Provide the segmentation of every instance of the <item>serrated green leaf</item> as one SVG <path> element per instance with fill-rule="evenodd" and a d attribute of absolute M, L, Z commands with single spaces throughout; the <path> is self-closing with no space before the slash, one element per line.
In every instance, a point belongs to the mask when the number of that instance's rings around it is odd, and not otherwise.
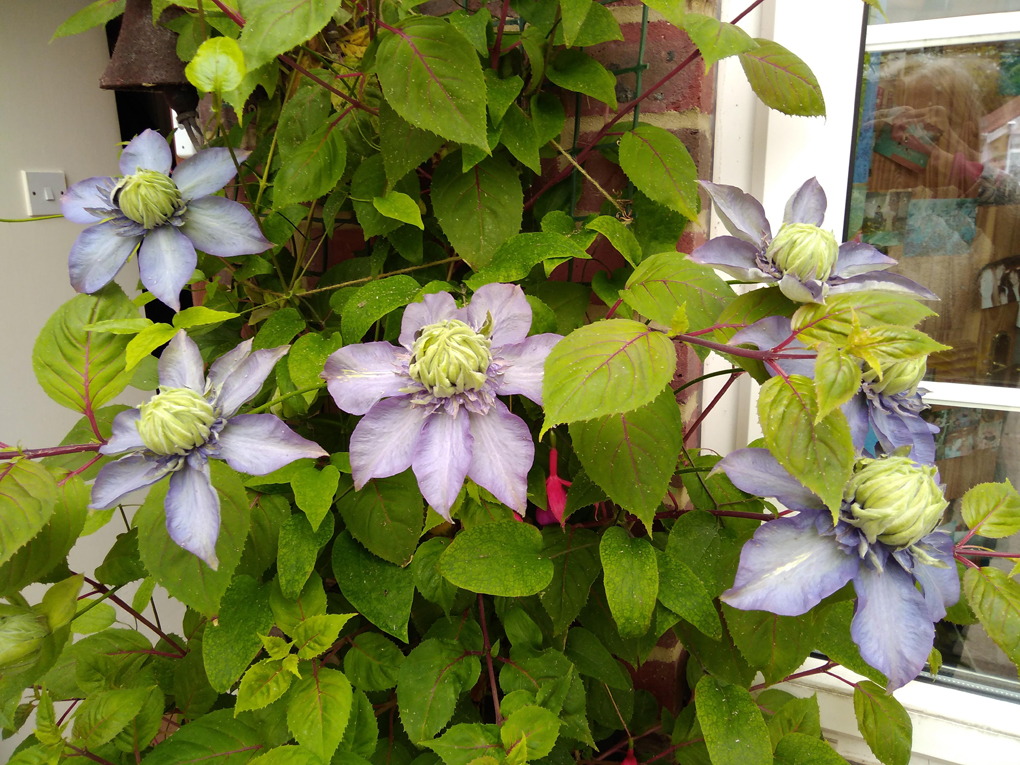
<path fill-rule="evenodd" d="M 105 691 L 88 697 L 76 711 L 74 719 L 73 736 L 81 748 L 93 749 L 106 743 L 119 733 L 141 710 L 148 693 L 146 687 Z"/>
<path fill-rule="evenodd" d="M 683 19 L 683 28 L 698 48 L 705 65 L 706 72 L 717 61 L 735 55 L 752 51 L 758 48 L 758 43 L 740 28 L 732 24 L 720 21 L 713 17 L 698 13 L 685 13 Z"/>
<path fill-rule="evenodd" d="M 295 677 L 283 664 L 283 660 L 265 659 L 258 662 L 246 671 L 241 680 L 237 693 L 237 700 L 234 710 L 235 716 L 244 711 L 264 708 L 281 697 L 290 687 Z"/>
<path fill-rule="evenodd" d="M 565 656 L 573 663 L 575 668 L 580 674 L 594 678 L 614 689 L 627 690 L 632 687 L 632 683 L 625 675 L 625 671 L 608 650 L 593 633 L 582 627 L 574 627 L 568 632 L 564 652 Z"/>
<path fill-rule="evenodd" d="M 91 598 L 82 598 L 77 605 L 79 615 L 71 623 L 71 629 L 74 634 L 92 634 L 108 628 L 116 621 L 116 610 L 106 602 L 97 602 Z"/>
<path fill-rule="evenodd" d="M 420 288 L 419 283 L 407 275 L 397 275 L 369 282 L 359 289 L 347 300 L 342 315 L 341 331 L 346 344 L 359 342 L 373 324 L 391 312 L 410 303 L 416 296 Z"/>
<path fill-rule="evenodd" d="M 216 624 L 207 624 L 202 642 L 202 654 L 209 683 L 218 692 L 227 692 L 259 652 L 262 646 L 259 635 L 268 634 L 274 623 L 273 615 L 269 604 L 269 587 L 260 584 L 250 576 L 237 575 L 233 580 L 221 599 Z"/>
<path fill-rule="evenodd" d="M 892 325 L 885 326 L 881 325 L 869 328 L 852 330 L 848 338 L 847 352 L 863 359 L 881 375 L 881 370 L 890 365 L 901 361 L 921 358 L 936 352 L 949 350 L 949 346 L 938 343 L 924 333 L 910 328 Z"/>
<path fill-rule="evenodd" d="M 10 561 L 21 548 L 40 532 L 53 515 L 61 493 L 52 474 L 45 468 L 29 460 L 17 459 L 0 466 L 0 516 L 5 520 L 0 527 L 0 564 Z"/>
<path fill-rule="evenodd" d="M 195 55 L 185 68 L 185 73 L 189 82 L 202 92 L 222 95 L 237 88 L 241 85 L 247 71 L 244 56 L 237 42 L 229 37 L 216 37 L 205 40 L 199 47 Z"/>
<path fill-rule="evenodd" d="M 582 23 L 570 45 L 574 47 L 588 47 L 614 40 L 625 40 L 619 23 L 609 8 L 599 2 L 588 2 L 588 9 Z M 565 45 L 564 25 L 560 24 L 554 31 L 553 37 L 554 45 Z"/>
<path fill-rule="evenodd" d="M 404 655 L 394 643 L 383 635 L 369 632 L 351 639 L 351 647 L 344 658 L 344 671 L 354 686 L 364 691 L 378 691 L 387 690 L 396 686 L 400 668 L 404 661 Z"/>
<path fill-rule="evenodd" d="M 817 404 L 816 424 L 825 418 L 828 414 L 848 401 L 861 389 L 861 371 L 854 359 L 847 353 L 827 344 L 823 344 L 819 349 L 815 367 L 815 388 Z"/>
<path fill-rule="evenodd" d="M 290 374 L 291 380 L 297 389 L 309 387 L 323 382 L 320 376 L 326 361 L 330 355 L 342 346 L 342 340 L 339 331 L 331 335 L 310 333 L 301 336 L 294 343 L 288 355 L 287 362 Z"/>
<path fill-rule="evenodd" d="M 148 327 L 153 325 L 152 320 L 142 317 L 118 319 L 105 320 L 85 325 L 83 329 L 89 332 L 107 332 L 113 334 L 134 334 Z"/>
<path fill-rule="evenodd" d="M 557 233 L 537 232 L 529 232 L 515 235 L 500 245 L 492 255 L 490 262 L 465 281 L 474 291 L 487 283 L 519 281 L 527 276 L 536 265 L 545 261 L 578 258 L 587 259 L 591 257 L 567 237 Z"/>
<path fill-rule="evenodd" d="M 289 344 L 293 338 L 305 329 L 306 324 L 298 310 L 289 306 L 273 313 L 260 328 L 254 339 L 252 346 L 252 350 L 270 349 Z"/>
<path fill-rule="evenodd" d="M 240 39 L 240 44 L 248 69 L 253 69 L 271 61 L 278 55 L 286 52 L 316 35 L 328 23 L 340 4 L 340 0 L 268 0 L 255 4 L 245 4 L 245 23 Z"/>
<path fill-rule="evenodd" d="M 184 658 L 173 663 L 173 694 L 176 706 L 184 718 L 194 719 L 207 713 L 212 709 L 219 695 L 210 685 L 205 670 L 200 641 L 192 641 L 191 646 L 196 650 L 190 650 Z"/>
<path fill-rule="evenodd" d="M 401 721 L 411 741 L 425 744 L 448 724 L 454 713 L 459 697 L 473 686 L 481 671 L 478 657 L 469 655 L 459 643 L 443 639 L 427 639 L 414 648 L 400 665 L 397 682 L 397 697 Z"/>
<path fill-rule="evenodd" d="M 893 695 L 870 681 L 865 680 L 857 683 L 854 692 L 854 707 L 860 732 L 877 758 L 886 765 L 907 765 L 911 757 L 912 723 L 905 709 Z"/>
<path fill-rule="evenodd" d="M 210 309 L 203 306 L 193 306 L 185 309 L 175 314 L 171 324 L 178 329 L 187 329 L 192 327 L 216 324 L 238 317 L 238 313 Z"/>
<path fill-rule="evenodd" d="M 494 125 L 502 121 L 507 111 L 520 94 L 524 84 L 522 79 L 518 75 L 513 75 L 505 79 L 501 79 L 496 71 L 485 68 L 484 73 L 486 88 L 486 100 L 491 120 Z"/>
<path fill-rule="evenodd" d="M 287 714 L 288 727 L 298 743 L 312 751 L 324 762 L 329 761 L 339 744 L 349 719 L 353 700 L 352 688 L 346 677 L 338 670 L 319 667 L 305 673 L 303 678 L 295 683 L 290 698 Z"/>
<path fill-rule="evenodd" d="M 116 540 L 107 553 L 102 564 L 96 568 L 96 580 L 109 585 L 120 586 L 136 580 L 145 578 L 148 574 L 139 557 L 138 544 L 138 528 L 133 528 L 128 531 L 117 536 Z"/>
<path fill-rule="evenodd" d="M 348 532 L 372 553 L 389 562 L 401 566 L 405 566 L 414 554 L 424 521 L 424 505 L 413 472 L 406 471 L 393 477 L 370 480 L 360 492 L 349 492 L 338 500 L 337 505 Z"/>
<path fill-rule="evenodd" d="M 395 183 L 439 151 L 445 142 L 440 136 L 412 125 L 399 116 L 387 102 L 383 101 L 379 107 L 380 114 L 379 121 L 380 145 L 387 185 L 391 189 Z"/>
<path fill-rule="evenodd" d="M 560 635 L 572 624 L 587 602 L 591 586 L 602 569 L 598 551 L 599 540 L 596 534 L 590 530 L 572 528 L 568 534 L 556 526 L 547 526 L 542 530 L 543 540 L 542 554 L 553 563 L 553 577 L 549 585 L 540 595 L 540 599 L 553 624 L 553 634 Z"/>
<path fill-rule="evenodd" d="M 822 735 L 820 720 L 820 711 L 816 695 L 805 698 L 789 698 L 779 709 L 769 707 L 773 714 L 767 722 L 773 748 L 785 737 L 792 734 L 797 734 L 809 736 L 820 739 Z M 756 701 L 761 706 L 766 706 L 760 694 Z"/>
<path fill-rule="evenodd" d="M 381 629 L 406 643 L 408 639 L 407 630 L 414 590 L 414 584 L 411 569 L 397 566 L 373 555 L 352 538 L 349 532 L 343 531 L 333 542 L 332 561 L 333 572 L 342 593 L 363 616 Z"/>
<path fill-rule="evenodd" d="M 616 95 L 616 77 L 592 57 L 580 50 L 568 49 L 559 51 L 546 70 L 546 76 L 552 83 L 568 90 L 581 93 L 601 101 L 616 110 L 618 105 Z"/>
<path fill-rule="evenodd" d="M 246 765 L 263 745 L 258 732 L 249 724 L 242 719 L 234 719 L 232 709 L 220 709 L 212 712 L 185 725 L 145 756 L 145 765 L 180 765 L 187 762 L 214 762 L 218 765 Z"/>
<path fill-rule="evenodd" d="M 782 738 L 776 748 L 774 759 L 775 765 L 846 765 L 846 761 L 837 753 L 829 743 L 821 738 L 820 734 L 816 736 L 795 732 Z"/>
<path fill-rule="evenodd" d="M 523 597 L 541 592 L 550 583 L 553 573 L 553 564 L 542 555 L 542 535 L 536 527 L 514 521 L 504 521 L 476 526 L 460 533 L 440 557 L 439 570 L 447 580 L 456 585 L 474 592 L 507 597 Z"/>
<path fill-rule="evenodd" d="M 372 201 L 374 207 L 380 214 L 415 226 L 420 229 L 424 230 L 421 213 L 417 203 L 409 195 L 391 189 L 386 195 L 374 197 Z"/>
<path fill-rule="evenodd" d="M 270 607 L 277 625 L 285 634 L 292 636 L 303 621 L 316 615 L 325 613 L 327 602 L 322 580 L 317 573 L 313 571 L 296 601 L 286 598 L 281 592 L 278 581 L 274 578 L 270 591 Z"/>
<path fill-rule="evenodd" d="M 96 0 L 78 11 L 64 21 L 56 31 L 51 39 L 74 35 L 95 27 L 103 25 L 125 12 L 126 0 Z"/>
<path fill-rule="evenodd" d="M 807 65 L 792 52 L 775 42 L 757 37 L 758 48 L 739 54 L 740 61 L 751 87 L 766 106 L 789 115 L 802 116 L 824 116 L 826 112 L 823 95 L 815 76 Z"/>
<path fill-rule="evenodd" d="M 961 511 L 964 520 L 969 528 L 988 538 L 1001 538 L 1010 536 L 1020 530 L 1020 496 L 1007 479 L 1001 483 L 983 483 L 969 489 L 963 497 Z"/>
<path fill-rule="evenodd" d="M 610 243 L 624 258 L 627 262 L 636 267 L 643 258 L 641 247 L 630 228 L 613 216 L 601 215 L 585 224 L 585 228 L 598 232 L 604 236 Z"/>
<path fill-rule="evenodd" d="M 722 628 L 718 613 L 712 599 L 705 586 L 683 559 L 679 545 L 668 545 L 665 551 L 657 552 L 659 579 L 658 599 L 666 608 L 688 621 L 704 634 L 717 639 L 722 636 Z"/>
<path fill-rule="evenodd" d="M 555 713 L 541 706 L 527 705 L 517 710 L 505 720 L 500 731 L 501 739 L 508 754 L 508 758 L 520 748 L 524 747 L 527 754 L 523 760 L 540 759 L 549 755 L 559 735 L 561 722 Z"/>
<path fill-rule="evenodd" d="M 831 659 L 853 671 L 869 678 L 881 685 L 887 684 L 887 678 L 880 672 L 869 665 L 861 658 L 859 649 L 851 636 L 851 624 L 854 613 L 854 604 L 849 601 L 836 602 L 828 607 L 823 615 L 819 633 L 815 641 L 815 648 Z"/>
<path fill-rule="evenodd" d="M 724 604 L 723 608 L 729 631 L 737 648 L 752 667 L 762 673 L 767 684 L 778 683 L 798 669 L 814 648 L 818 630 L 815 614 L 811 613 L 796 617 L 780 616 L 764 611 L 741 611 Z"/>
<path fill-rule="evenodd" d="M 430 741 L 425 741 L 421 743 L 436 752 L 442 759 L 443 765 L 467 765 L 480 759 L 487 765 L 492 764 L 484 761 L 485 757 L 501 753 L 500 729 L 497 725 L 467 724 L 462 723 L 453 726 L 437 739 Z"/>
<path fill-rule="evenodd" d="M 516 104 L 511 104 L 503 119 L 500 141 L 510 152 L 517 159 L 536 174 L 541 174 L 541 165 L 539 153 L 540 146 L 537 134 L 531 121 Z"/>
<path fill-rule="evenodd" d="M 630 180 L 649 198 L 679 213 L 689 220 L 696 220 L 700 209 L 700 201 L 697 188 L 697 167 L 681 140 L 665 129 L 649 125 L 640 125 L 623 135 L 620 144 L 620 164 Z"/>
<path fill-rule="evenodd" d="M 324 124 L 294 149 L 284 158 L 274 186 L 274 207 L 279 208 L 292 204 L 318 199 L 331 191 L 343 175 L 346 166 L 347 148 L 342 131 L 331 124 Z"/>
<path fill-rule="evenodd" d="M 693 263 L 680 254 L 673 252 L 654 255 L 641 263 L 628 280 L 626 289 L 620 293 L 626 303 L 643 315 L 664 326 L 670 326 L 676 310 L 683 305 L 691 328 L 697 330 L 712 326 L 734 295 L 732 289 L 709 268 Z"/>
<path fill-rule="evenodd" d="M 299 624 L 294 631 L 293 640 L 299 659 L 310 659 L 320 655 L 330 648 L 337 639 L 341 630 L 354 614 L 323 614 L 310 617 Z"/>
<path fill-rule="evenodd" d="M 277 581 L 283 596 L 295 601 L 299 596 L 315 565 L 320 550 L 327 545 L 332 537 L 334 528 L 333 515 L 327 514 L 317 529 L 313 529 L 304 514 L 294 514 L 281 525 L 278 545 L 277 568 Z"/>
<path fill-rule="evenodd" d="M 157 323 L 142 330 L 129 341 L 124 351 L 125 367 L 126 372 L 130 372 L 145 358 L 153 351 L 173 339 L 179 330 L 167 324 Z"/>
<path fill-rule="evenodd" d="M 803 304 L 792 315 L 792 328 L 802 342 L 810 347 L 816 347 L 821 341 L 842 348 L 846 347 L 855 317 L 863 328 L 889 324 L 914 328 L 921 320 L 935 314 L 916 299 L 906 296 L 864 292 L 829 297 L 824 304 Z"/>
<path fill-rule="evenodd" d="M 769 734 L 760 711 L 749 693 L 742 687 L 725 683 L 710 676 L 705 676 L 698 683 L 695 698 L 698 718 L 713 765 L 769 765 L 772 761 L 772 750 Z"/>
<path fill-rule="evenodd" d="M 623 527 L 615 526 L 605 531 L 600 544 L 600 558 L 602 562 L 607 601 L 622 638 L 639 637 L 647 633 L 650 626 L 659 587 L 658 566 L 654 549 L 646 538 L 632 538 Z"/>
<path fill-rule="evenodd" d="M 1020 585 L 1005 572 L 993 567 L 968 568 L 963 581 L 963 585 L 968 603 L 991 638 L 1015 665 L 1020 666 Z"/>
<path fill-rule="evenodd" d="M 446 581 L 440 572 L 438 566 L 439 559 L 452 540 L 444 537 L 434 537 L 423 542 L 414 552 L 411 564 L 415 587 L 424 598 L 440 606 L 448 616 L 453 605 L 454 599 L 459 591 L 458 587 Z"/>

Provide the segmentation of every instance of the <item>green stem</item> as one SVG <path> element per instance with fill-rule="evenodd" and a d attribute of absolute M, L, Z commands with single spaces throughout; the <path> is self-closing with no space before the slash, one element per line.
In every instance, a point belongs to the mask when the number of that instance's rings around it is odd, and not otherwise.
<path fill-rule="evenodd" d="M 37 216 L 25 218 L 18 218 L 12 219 L 0 218 L 0 223 L 14 223 L 29 222 L 41 220 L 45 220 L 59 218 L 63 218 L 63 214 L 54 214 L 50 215 Z"/>
<path fill-rule="evenodd" d="M 248 414 L 257 414 L 267 411 L 272 407 L 292 397 L 313 391 L 319 390 L 326 386 L 324 381 L 323 383 L 303 388 L 283 395 L 248 412 Z"/>
<path fill-rule="evenodd" d="M 302 297 L 365 283 L 371 281 L 385 278 L 389 276 L 402 274 L 416 271 L 447 263 L 451 263 L 462 260 L 457 256 L 447 258 L 401 269 L 371 277 L 366 277 L 294 294 L 295 297 Z"/>

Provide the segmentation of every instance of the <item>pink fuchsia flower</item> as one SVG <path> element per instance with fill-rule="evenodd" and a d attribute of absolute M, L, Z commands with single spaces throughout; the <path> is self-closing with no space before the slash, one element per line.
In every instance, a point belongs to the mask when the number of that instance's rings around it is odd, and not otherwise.
<path fill-rule="evenodd" d="M 270 247 L 250 212 L 240 203 L 216 195 L 237 173 L 228 148 L 208 148 L 180 163 L 171 175 L 172 154 L 163 136 L 148 129 L 129 142 L 120 157 L 121 178 L 93 177 L 72 185 L 60 200 L 64 217 L 76 223 L 92 224 L 79 235 L 69 255 L 70 284 L 79 292 L 92 293 L 109 284 L 137 248 L 141 282 L 158 300 L 179 311 L 179 294 L 197 267 L 197 249 L 222 258 L 262 252 Z M 235 152 L 238 161 L 244 161 L 248 152 Z"/>
<path fill-rule="evenodd" d="M 150 486 L 169 475 L 170 483 L 165 505 L 168 532 L 176 544 L 199 557 L 215 570 L 218 564 L 215 549 L 220 523 L 220 502 L 210 480 L 209 459 L 222 459 L 235 470 L 253 475 L 266 475 L 298 459 L 328 456 L 320 446 L 298 435 L 273 414 L 236 414 L 239 408 L 257 394 L 277 362 L 290 350 L 288 346 L 251 352 L 252 340 L 247 340 L 215 361 L 206 375 L 198 346 L 182 331 L 169 344 L 159 359 L 159 393 L 138 408 L 122 412 L 113 419 L 111 439 L 99 449 L 102 455 L 125 455 L 102 468 L 92 489 L 91 508 L 102 509 L 115 506 L 130 492 Z"/>
<path fill-rule="evenodd" d="M 523 395 L 541 406 L 544 361 L 561 336 L 552 333 L 528 337 L 533 313 L 521 288 L 512 284 L 489 284 L 479 289 L 468 304 L 459 309 L 450 293 L 431 294 L 405 308 L 398 347 L 382 341 L 342 347 L 328 359 L 323 374 L 330 393 L 341 410 L 363 416 L 350 438 L 350 457 L 355 488 L 360 490 L 370 479 L 392 476 L 412 468 L 425 500 L 447 520 L 466 476 L 523 516 L 527 502 L 527 474 L 534 460 L 534 444 L 526 423 L 508 410 L 498 395 Z"/>
<path fill-rule="evenodd" d="M 546 481 L 547 503 L 547 510 L 560 525 L 564 526 L 564 515 L 567 498 L 567 493 L 564 487 L 569 487 L 571 483 L 558 477 L 557 469 L 558 451 L 553 447 L 550 451 L 549 466 L 549 475 Z"/>

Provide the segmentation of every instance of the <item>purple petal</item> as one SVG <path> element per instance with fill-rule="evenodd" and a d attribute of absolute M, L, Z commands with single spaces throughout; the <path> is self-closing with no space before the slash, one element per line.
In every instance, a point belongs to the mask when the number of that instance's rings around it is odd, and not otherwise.
<path fill-rule="evenodd" d="M 213 400 L 214 405 L 219 406 L 223 417 L 230 417 L 245 403 L 257 395 L 266 379 L 280 359 L 288 353 L 290 346 L 282 346 L 272 349 L 264 349 L 253 352 L 236 367 L 223 382 Z"/>
<path fill-rule="evenodd" d="M 449 293 L 441 292 L 425 295 L 421 302 L 411 304 L 406 307 L 403 314 L 399 343 L 407 349 L 411 350 L 417 334 L 423 327 L 444 320 L 456 318 L 457 308 L 454 299 Z"/>
<path fill-rule="evenodd" d="M 112 220 L 87 228 L 79 234 L 70 252 L 68 264 L 71 284 L 77 292 L 92 293 L 102 288 L 114 278 L 126 262 L 142 238 L 141 236 L 122 236 L 118 234 L 118 224 Z"/>
<path fill-rule="evenodd" d="M 853 242 L 846 242 L 840 245 L 837 259 L 832 270 L 832 275 L 841 278 L 847 278 L 878 270 L 883 270 L 895 265 L 897 261 L 884 255 L 870 244 Z"/>
<path fill-rule="evenodd" d="M 467 307 L 467 323 L 477 331 L 486 323 L 488 315 L 492 316 L 491 335 L 492 348 L 497 349 L 503 345 L 521 343 L 526 339 L 532 323 L 532 310 L 521 288 L 514 284 L 492 283 L 484 286 L 474 293 Z"/>
<path fill-rule="evenodd" d="M 821 513 L 808 511 L 764 523 L 741 549 L 740 562 L 733 587 L 722 594 L 721 598 L 730 605 L 741 610 L 765 610 L 779 615 L 797 616 L 805 613 L 851 580 L 859 566 L 859 559 L 845 553 L 833 536 L 821 536 L 815 523 Z"/>
<path fill-rule="evenodd" d="M 225 381 L 230 375 L 250 354 L 254 339 L 250 338 L 238 344 L 235 348 L 219 357 L 210 367 L 207 374 L 207 383 L 209 387 L 210 400 L 215 402 Z"/>
<path fill-rule="evenodd" d="M 820 226 L 824 219 L 827 202 L 825 193 L 816 178 L 811 178 L 802 185 L 789 200 L 785 210 L 784 223 L 805 223 Z"/>
<path fill-rule="evenodd" d="M 148 232 L 144 238 L 138 254 L 139 273 L 142 284 L 163 303 L 176 311 L 180 310 L 179 295 L 197 266 L 197 254 L 191 241 L 172 225 L 164 225 Z"/>
<path fill-rule="evenodd" d="M 953 555 L 954 543 L 950 535 L 943 531 L 935 531 L 920 541 L 919 546 L 931 556 L 946 565 L 941 567 L 920 563 L 915 557 L 912 572 L 916 580 L 921 584 L 929 618 L 933 622 L 938 622 L 946 616 L 946 609 L 956 604 L 960 597 L 960 585 L 959 574 Z"/>
<path fill-rule="evenodd" d="M 855 292 L 871 291 L 913 295 L 923 300 L 940 300 L 937 295 L 918 283 L 906 277 L 897 274 L 873 272 L 855 276 L 845 279 L 834 279 L 831 283 L 829 294 L 834 295 Z"/>
<path fill-rule="evenodd" d="M 138 135 L 129 142 L 122 152 L 119 163 L 121 174 L 125 176 L 134 174 L 140 169 L 153 170 L 169 176 L 172 162 L 172 153 L 165 138 L 156 131 L 149 129 Z"/>
<path fill-rule="evenodd" d="M 910 457 L 918 462 L 928 464 L 933 463 L 935 459 L 935 448 L 934 436 L 928 423 L 916 413 L 900 408 L 886 408 L 873 401 L 869 401 L 869 409 L 870 423 L 885 451 L 890 452 L 902 446 L 911 446 Z"/>
<path fill-rule="evenodd" d="M 214 571 L 219 567 L 215 550 L 220 524 L 220 504 L 218 495 L 211 484 L 208 461 L 196 452 L 188 456 L 184 467 L 171 477 L 169 489 L 165 502 L 167 530 L 171 538 L 176 544 L 200 558 Z"/>
<path fill-rule="evenodd" d="M 734 236 L 757 246 L 761 246 L 771 240 L 771 230 L 762 205 L 750 195 L 736 187 L 700 181 L 701 186 L 707 191 L 715 205 L 725 226 Z"/>
<path fill-rule="evenodd" d="M 129 493 L 149 486 L 166 476 L 172 470 L 168 467 L 169 461 L 151 460 L 141 455 L 129 455 L 106 465 L 100 470 L 92 489 L 90 508 L 103 509 L 115 506 Z"/>
<path fill-rule="evenodd" d="M 793 509 L 822 509 L 824 505 L 820 498 L 800 483 L 781 466 L 766 448 L 745 448 L 729 453 L 715 467 L 715 471 L 722 470 L 737 488 L 747 493 L 763 497 L 774 497 L 787 507 Z"/>
<path fill-rule="evenodd" d="M 372 478 L 388 477 L 402 472 L 411 466 L 418 438 L 428 413 L 422 407 L 412 406 L 408 396 L 382 400 L 371 408 L 359 422 L 350 438 L 350 459 L 355 487 L 358 491 Z"/>
<path fill-rule="evenodd" d="M 729 341 L 731 345 L 751 344 L 762 350 L 771 350 L 790 337 L 792 333 L 792 326 L 790 318 L 782 316 L 771 316 L 757 321 L 735 333 Z M 803 344 L 795 338 L 785 347 L 789 348 L 804 349 Z"/>
<path fill-rule="evenodd" d="M 473 438 L 467 410 L 461 409 L 457 415 L 451 416 L 440 410 L 430 416 L 421 430 L 412 460 L 412 468 L 423 496 L 430 506 L 443 517 L 450 521 L 450 508 L 457 498 L 471 463 Z"/>
<path fill-rule="evenodd" d="M 214 256 L 231 257 L 262 252 L 273 245 L 262 234 L 255 220 L 247 209 L 239 203 L 218 196 L 206 196 L 189 202 L 183 216 L 184 222 L 180 229 L 192 242 L 197 249 Z"/>
<path fill-rule="evenodd" d="M 222 147 L 203 149 L 181 163 L 173 170 L 172 177 L 180 191 L 185 202 L 212 194 L 223 188 L 236 174 L 236 168 L 229 149 Z M 243 162 L 250 152 L 236 151 L 235 153 L 238 163 Z"/>
<path fill-rule="evenodd" d="M 791 273 L 786 273 L 779 282 L 779 287 L 784 295 L 795 302 L 806 303 L 823 303 L 826 292 L 825 285 L 815 280 L 810 280 L 803 282 Z"/>
<path fill-rule="evenodd" d="M 129 409 L 117 414 L 112 423 L 112 434 L 110 439 L 100 448 L 99 452 L 104 455 L 115 455 L 130 451 L 140 450 L 145 448 L 137 429 L 140 413 L 139 409 Z"/>
<path fill-rule="evenodd" d="M 853 444 L 857 452 L 861 452 L 865 446 L 870 429 L 870 425 L 867 396 L 862 393 L 858 393 L 845 403 L 841 408 L 848 421 Z"/>
<path fill-rule="evenodd" d="M 691 261 L 716 268 L 738 279 L 749 281 L 775 281 L 775 278 L 761 270 L 757 263 L 758 246 L 733 236 L 722 236 L 715 238 L 696 248 L 689 257 Z"/>
<path fill-rule="evenodd" d="M 186 388 L 202 394 L 205 388 L 204 363 L 198 345 L 183 331 L 177 333 L 161 354 L 158 366 L 160 388 Z"/>
<path fill-rule="evenodd" d="M 856 612 L 851 625 L 851 636 L 860 649 L 861 656 L 870 665 L 882 672 L 889 680 L 888 690 L 892 691 L 906 684 L 917 676 L 926 662 L 934 641 L 934 628 L 923 596 L 915 587 L 913 578 L 890 557 L 881 573 L 863 563 L 853 580 L 858 597 Z"/>
<path fill-rule="evenodd" d="M 527 476 L 534 459 L 534 444 L 529 430 L 524 421 L 510 412 L 498 399 L 485 415 L 470 413 L 471 430 L 474 440 L 472 459 L 468 474 L 471 479 L 494 495 L 501 502 L 523 515 L 527 505 Z"/>
<path fill-rule="evenodd" d="M 542 387 L 545 361 L 554 346 L 563 338 L 559 335 L 550 333 L 528 337 L 521 343 L 504 346 L 498 350 L 498 356 L 509 364 L 504 369 L 495 389 L 496 395 L 524 395 L 538 405 L 542 406 Z"/>
<path fill-rule="evenodd" d="M 108 177 L 92 177 L 74 184 L 66 190 L 60 201 L 62 213 L 66 219 L 78 224 L 92 224 L 106 216 L 88 211 L 111 209 L 111 202 L 109 196 L 109 191 L 114 184 L 113 179 Z"/>
<path fill-rule="evenodd" d="M 406 353 L 387 342 L 374 342 L 343 347 L 327 358 L 322 376 L 327 380 L 327 387 L 338 407 L 351 414 L 363 415 L 383 398 L 400 394 L 401 390 L 411 384 L 406 369 Z"/>
<path fill-rule="evenodd" d="M 316 458 L 329 455 L 318 444 L 300 436 L 273 414 L 256 414 L 235 416 L 226 423 L 219 435 L 220 452 L 215 456 L 226 461 L 234 470 L 253 475 L 266 475 L 298 459 L 307 458 Z"/>

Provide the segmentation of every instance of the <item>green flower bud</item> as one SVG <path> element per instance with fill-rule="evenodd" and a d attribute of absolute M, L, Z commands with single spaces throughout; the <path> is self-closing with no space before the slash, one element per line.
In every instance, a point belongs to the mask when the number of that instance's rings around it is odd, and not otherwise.
<path fill-rule="evenodd" d="M 425 327 L 412 347 L 412 360 L 409 367 L 410 376 L 423 385 L 435 396 L 445 398 L 461 392 L 480 389 L 487 379 L 486 372 L 492 359 L 489 339 L 459 320 L 446 320 Z"/>
<path fill-rule="evenodd" d="M 6 672 L 24 669 L 35 663 L 39 656 L 43 641 L 50 633 L 45 616 L 37 614 L 30 609 L 13 606 L 4 606 L 0 618 L 0 670 Z"/>
<path fill-rule="evenodd" d="M 169 177 L 157 171 L 149 170 L 139 170 L 134 174 L 123 178 L 114 189 L 112 196 L 114 202 L 125 216 L 149 229 L 162 225 L 175 215 L 182 206 L 182 196 L 175 182 Z"/>
<path fill-rule="evenodd" d="M 915 393 L 918 385 L 926 372 L 926 357 L 898 362 L 890 365 L 882 370 L 882 381 L 877 380 L 878 376 L 874 370 L 869 368 L 863 375 L 864 382 L 868 383 L 872 391 L 886 395 L 894 395 L 904 392 Z"/>
<path fill-rule="evenodd" d="M 814 279 L 823 281 L 829 278 L 838 255 L 838 244 L 833 234 L 812 224 L 785 224 L 767 248 L 766 256 L 783 272 L 792 274 L 802 281 Z"/>
<path fill-rule="evenodd" d="M 850 502 L 851 518 L 846 519 L 863 532 L 869 543 L 879 541 L 896 548 L 909 547 L 933 531 L 938 524 L 948 503 L 936 479 L 937 469 L 932 465 L 919 465 L 906 457 L 889 456 L 884 458 L 860 460 L 854 474 L 847 485 L 843 498 Z"/>
<path fill-rule="evenodd" d="M 207 441 L 210 434 L 210 426 L 216 421 L 217 417 L 212 407 L 201 394 L 186 388 L 166 388 L 140 407 L 141 416 L 137 426 L 140 437 L 147 448 L 159 455 L 183 454 Z"/>

